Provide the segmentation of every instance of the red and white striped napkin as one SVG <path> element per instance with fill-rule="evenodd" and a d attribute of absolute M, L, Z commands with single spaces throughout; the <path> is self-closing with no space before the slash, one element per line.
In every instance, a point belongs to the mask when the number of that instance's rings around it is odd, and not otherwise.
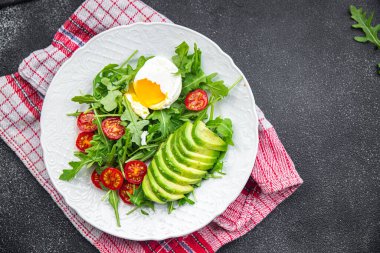
<path fill-rule="evenodd" d="M 51 45 L 44 49 L 33 52 L 20 64 L 18 73 L 0 77 L 0 134 L 3 140 L 13 149 L 33 175 L 49 193 L 65 214 L 84 237 L 102 252 L 214 252 L 225 244 L 243 235 L 252 229 L 262 220 L 278 205 L 295 191 L 303 182 L 295 169 L 294 165 L 280 141 L 272 125 L 268 122 L 259 108 L 257 108 L 259 119 L 259 147 L 254 167 L 250 179 L 237 199 L 230 205 L 226 211 L 207 226 L 198 231 L 186 236 L 159 241 L 151 241 L 139 242 L 120 239 L 105 233 L 93 227 L 78 216 L 64 201 L 53 186 L 44 166 L 39 138 L 40 128 L 39 119 L 44 96 L 52 79 L 59 68 L 76 50 L 97 34 L 112 27 L 130 24 L 136 22 L 171 22 L 165 17 L 140 1 L 130 0 L 87 0 L 72 14 L 55 35 Z"/>

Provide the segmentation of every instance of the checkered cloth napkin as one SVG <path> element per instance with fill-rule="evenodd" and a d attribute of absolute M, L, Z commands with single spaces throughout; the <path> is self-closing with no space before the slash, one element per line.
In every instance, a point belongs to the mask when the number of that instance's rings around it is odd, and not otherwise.
<path fill-rule="evenodd" d="M 295 191 L 303 182 L 296 171 L 293 163 L 280 141 L 272 125 L 268 122 L 259 108 L 257 108 L 259 119 L 259 145 L 256 160 L 249 180 L 240 195 L 228 208 L 225 212 L 205 227 L 187 236 L 159 241 L 149 241 L 139 242 L 120 239 L 105 233 L 93 227 L 78 216 L 76 212 L 68 206 L 53 186 L 44 166 L 39 138 L 40 128 L 39 120 L 44 96 L 52 79 L 59 68 L 74 52 L 97 34 L 112 27 L 129 24 L 136 22 L 171 22 L 165 17 L 140 1 L 130 0 L 86 0 L 59 29 L 55 35 L 51 45 L 44 49 L 33 52 L 19 65 L 19 72 L 0 78 L 0 134 L 3 140 L 13 149 L 36 179 L 49 193 L 65 214 L 84 237 L 102 252 L 214 252 L 225 244 L 243 235 L 252 229 L 262 220 L 278 205 Z"/>

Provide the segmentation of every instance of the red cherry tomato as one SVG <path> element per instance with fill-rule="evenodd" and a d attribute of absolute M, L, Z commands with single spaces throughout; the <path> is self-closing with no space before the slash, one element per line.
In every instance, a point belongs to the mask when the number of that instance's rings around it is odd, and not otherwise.
<path fill-rule="evenodd" d="M 105 187 L 112 190 L 118 190 L 122 186 L 124 179 L 123 181 L 123 177 L 122 172 L 115 168 L 107 168 L 101 173 L 100 178 L 100 180 Z"/>
<path fill-rule="evenodd" d="M 185 105 L 188 110 L 195 111 L 200 111 L 206 108 L 206 107 L 208 103 L 208 98 L 207 94 L 204 90 L 200 89 L 196 89 L 195 91 L 189 92 L 185 99 Z"/>
<path fill-rule="evenodd" d="M 90 143 L 93 137 L 94 133 L 92 132 L 80 132 L 76 140 L 76 146 L 80 151 L 85 152 L 86 149 L 90 147 L 91 147 L 91 143 Z"/>
<path fill-rule="evenodd" d="M 89 112 L 85 114 L 83 113 L 82 113 L 78 116 L 77 121 L 77 125 L 80 130 L 84 132 L 92 132 L 96 130 L 97 130 L 97 126 L 94 122 L 95 116 L 93 112 Z"/>
<path fill-rule="evenodd" d="M 127 183 L 129 182 L 124 182 L 120 189 L 119 190 L 119 195 L 123 202 L 128 203 L 126 204 L 131 204 L 129 195 L 127 194 L 133 194 L 134 190 L 138 188 L 139 187 L 133 184 Z"/>
<path fill-rule="evenodd" d="M 100 185 L 100 176 L 95 169 L 91 175 L 91 180 L 92 182 L 95 186 L 96 187 L 100 189 L 102 189 L 102 187 Z"/>
<path fill-rule="evenodd" d="M 117 140 L 121 138 L 124 135 L 125 131 L 125 127 L 121 125 L 120 124 L 121 120 L 120 117 L 108 117 L 110 118 L 106 118 L 102 123 L 102 129 L 104 133 L 109 139 L 113 140 Z"/>
<path fill-rule="evenodd" d="M 141 184 L 142 181 L 147 172 L 147 167 L 145 163 L 141 161 L 137 160 L 134 160 L 127 163 L 126 163 L 124 168 L 124 172 L 126 179 L 129 183 L 136 184 Z"/>

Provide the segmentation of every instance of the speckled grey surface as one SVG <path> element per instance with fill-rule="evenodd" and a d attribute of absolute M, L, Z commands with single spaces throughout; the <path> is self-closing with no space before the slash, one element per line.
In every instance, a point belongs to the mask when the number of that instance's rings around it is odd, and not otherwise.
<path fill-rule="evenodd" d="M 380 23 L 380 1 L 339 1 L 263 0 L 257 1 L 227 0 L 201 1 L 170 0 L 144 1 L 164 14 L 176 23 L 195 29 L 214 40 L 231 56 L 246 75 L 251 84 L 257 103 L 276 127 L 278 133 L 305 182 L 299 190 L 281 205 L 251 232 L 222 248 L 219 252 L 380 252 L 380 140 L 379 136 L 380 114 L 380 76 L 376 74 L 375 66 L 380 60 L 380 52 L 376 52 L 372 46 L 355 43 L 352 38 L 357 32 L 352 30 L 348 10 L 349 4 L 354 3 L 375 11 L 376 20 Z M 0 141 L 0 186 L 0 252 L 96 252 L 95 248 L 80 235 L 15 155 L 4 143 Z M 81 0 L 63 1 L 38 0 L 0 10 L 0 76 L 16 71 L 19 62 L 33 50 L 47 46 L 60 25 L 80 4 Z"/>

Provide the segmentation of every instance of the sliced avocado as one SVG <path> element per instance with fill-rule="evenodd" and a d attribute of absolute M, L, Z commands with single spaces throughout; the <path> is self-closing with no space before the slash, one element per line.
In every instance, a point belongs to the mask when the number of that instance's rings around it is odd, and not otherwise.
<path fill-rule="evenodd" d="M 151 171 L 158 185 L 168 192 L 174 194 L 185 194 L 190 192 L 194 190 L 190 185 L 181 185 L 171 181 L 167 179 L 162 175 L 161 174 L 156 165 L 155 160 L 153 160 L 150 164 L 148 169 Z"/>
<path fill-rule="evenodd" d="M 204 122 L 200 121 L 196 121 L 193 126 L 192 135 L 195 142 L 199 145 L 209 149 L 221 151 L 226 151 L 227 149 L 227 143 L 225 142 L 217 135 L 209 129 L 207 127 Z"/>
<path fill-rule="evenodd" d="M 178 184 L 183 185 L 195 184 L 199 182 L 201 179 L 193 179 L 186 177 L 180 175 L 171 170 L 165 162 L 162 156 L 162 151 L 160 148 L 153 159 L 162 175 L 169 180 Z"/>
<path fill-rule="evenodd" d="M 164 143 L 166 144 L 162 147 L 163 149 L 163 157 L 164 161 L 168 166 L 171 170 L 179 174 L 184 177 L 186 177 L 192 179 L 201 179 L 205 176 L 207 172 L 205 171 L 200 170 L 192 168 L 181 163 L 177 160 L 170 147 L 169 143 Z"/>
<path fill-rule="evenodd" d="M 166 191 L 159 186 L 155 180 L 155 179 L 150 170 L 148 170 L 147 175 L 149 179 L 151 187 L 153 192 L 157 194 L 155 195 L 161 199 L 159 200 L 172 201 L 177 200 L 182 198 L 185 196 L 182 194 L 172 194 Z"/>
<path fill-rule="evenodd" d="M 206 159 L 206 161 L 211 158 L 215 158 L 215 159 L 219 156 L 219 152 L 215 150 L 209 149 L 196 143 L 193 138 L 192 132 L 193 128 L 193 124 L 190 122 L 186 122 L 183 127 L 182 129 L 182 127 L 179 129 L 181 138 L 180 139 L 180 143 L 183 148 L 187 150 L 198 154 L 197 156 L 199 160 L 204 159 Z"/>
<path fill-rule="evenodd" d="M 144 193 L 146 197 L 152 201 L 160 204 L 164 204 L 165 202 L 162 201 L 156 196 L 151 187 L 150 184 L 148 177 L 144 177 L 144 179 L 142 183 L 142 188 Z"/>
<path fill-rule="evenodd" d="M 176 156 L 177 160 L 186 165 L 193 168 L 201 170 L 207 170 L 214 166 L 213 165 L 216 159 L 212 159 L 212 158 L 207 162 L 200 161 L 186 156 L 183 152 L 179 151 L 179 137 L 177 132 L 172 135 L 171 135 L 167 141 L 168 142 L 170 142 L 171 148 L 174 155 Z"/>

